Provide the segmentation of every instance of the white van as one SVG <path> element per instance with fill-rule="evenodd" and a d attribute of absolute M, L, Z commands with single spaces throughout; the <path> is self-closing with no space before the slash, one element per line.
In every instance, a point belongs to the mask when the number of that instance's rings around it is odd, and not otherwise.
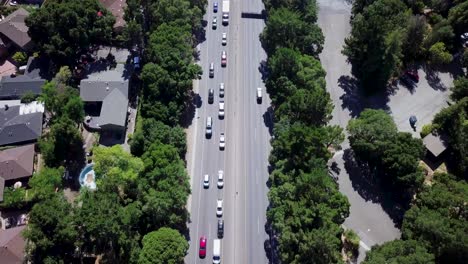
<path fill-rule="evenodd" d="M 220 257 L 221 251 L 221 240 L 219 239 L 214 239 L 213 244 L 213 264 L 219 264 L 221 261 L 221 255 Z"/>
<path fill-rule="evenodd" d="M 212 119 L 209 115 L 209 117 L 207 117 L 206 122 L 206 136 L 209 137 L 212 135 Z"/>

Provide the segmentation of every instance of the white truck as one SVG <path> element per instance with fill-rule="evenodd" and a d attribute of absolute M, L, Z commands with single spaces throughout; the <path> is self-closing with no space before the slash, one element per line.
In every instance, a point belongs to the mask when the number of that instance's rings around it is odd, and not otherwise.
<path fill-rule="evenodd" d="M 219 264 L 221 261 L 221 240 L 219 239 L 214 239 L 213 244 L 213 264 Z"/>
<path fill-rule="evenodd" d="M 229 22 L 229 18 L 230 2 L 229 0 L 223 0 L 222 5 L 222 24 L 226 26 Z"/>

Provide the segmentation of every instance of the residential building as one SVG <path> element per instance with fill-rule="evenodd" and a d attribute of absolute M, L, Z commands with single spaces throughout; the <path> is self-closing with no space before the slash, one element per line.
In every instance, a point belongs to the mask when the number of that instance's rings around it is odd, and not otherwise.
<path fill-rule="evenodd" d="M 42 122 L 44 110 L 44 105 L 36 101 L 28 104 L 20 104 L 18 100 L 12 100 L 10 101 L 4 101 L 0 102 L 0 146 L 9 145 L 15 145 L 35 142 L 42 135 Z"/>
<path fill-rule="evenodd" d="M 17 182 L 21 182 L 21 185 L 26 185 L 29 178 L 33 174 L 34 154 L 34 144 L 24 146 L 16 147 L 0 151 L 0 202 L 4 201 L 3 200 L 4 188 L 13 186 Z"/>
<path fill-rule="evenodd" d="M 127 5 L 126 0 L 99 0 L 100 3 L 109 11 L 114 15 L 116 21 L 114 25 L 114 30 L 116 31 L 120 31 L 125 27 L 126 23 L 124 19 L 124 12 Z"/>
<path fill-rule="evenodd" d="M 26 51 L 31 49 L 33 45 L 32 41 L 28 34 L 28 28 L 25 23 L 25 19 L 30 13 L 23 8 L 19 8 L 1 21 L 0 22 L 0 53 L 5 54 L 7 50 L 13 46 L 21 50 Z"/>
<path fill-rule="evenodd" d="M 45 82 L 45 79 L 36 78 L 32 78 L 27 75 L 21 75 L 17 76 L 13 75 L 14 76 L 2 76 L 0 83 L 0 99 L 20 99 L 24 95 L 28 93 L 32 93 L 33 95 L 37 95 L 41 94 L 42 88 Z"/>
<path fill-rule="evenodd" d="M 24 239 L 21 234 L 23 230 L 27 227 L 23 225 L 24 226 L 19 226 L 4 230 L 0 230 L 0 263 L 11 264 L 23 264 L 25 256 L 24 251 L 26 243 Z"/>

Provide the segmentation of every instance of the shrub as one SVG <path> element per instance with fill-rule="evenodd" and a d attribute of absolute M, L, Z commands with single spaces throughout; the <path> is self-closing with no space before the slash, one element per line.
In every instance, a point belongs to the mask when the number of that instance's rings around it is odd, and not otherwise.
<path fill-rule="evenodd" d="M 434 130 L 434 126 L 431 124 L 427 124 L 423 126 L 420 133 L 421 138 L 423 138 L 430 134 Z"/>

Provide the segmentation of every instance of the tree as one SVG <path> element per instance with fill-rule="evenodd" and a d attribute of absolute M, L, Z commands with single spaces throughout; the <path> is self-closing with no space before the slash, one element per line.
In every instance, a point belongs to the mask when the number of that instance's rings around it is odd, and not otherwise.
<path fill-rule="evenodd" d="M 316 56 L 323 50 L 324 37 L 320 28 L 315 24 L 304 21 L 299 13 L 285 8 L 279 8 L 270 12 L 265 28 L 260 37 L 260 38 L 265 49 L 269 54 L 273 53 L 277 48 L 282 47 L 294 49 L 298 49 L 300 52 L 309 55 Z"/>
<path fill-rule="evenodd" d="M 451 88 L 451 91 L 450 98 L 455 101 L 459 101 L 464 98 L 467 97 L 468 97 L 468 78 L 464 77 L 460 77 L 454 81 L 454 87 Z"/>
<path fill-rule="evenodd" d="M 153 143 L 157 143 L 168 144 L 173 146 L 177 148 L 179 153 L 180 158 L 184 158 L 186 153 L 186 135 L 182 127 L 179 126 L 171 127 L 155 119 L 151 118 L 147 118 L 142 120 L 141 128 L 136 131 L 133 136 L 130 145 L 132 154 L 136 156 L 141 156 Z"/>
<path fill-rule="evenodd" d="M 75 169 L 81 167 L 84 160 L 84 155 L 82 147 L 83 143 L 81 135 L 74 122 L 70 119 L 66 117 L 63 117 L 51 126 L 50 132 L 42 137 L 39 141 L 39 147 L 45 163 L 49 167 L 58 167 L 64 165 L 69 166 Z"/>
<path fill-rule="evenodd" d="M 423 44 L 424 40 L 428 33 L 428 26 L 425 17 L 420 15 L 411 16 L 408 21 L 405 32 L 404 31 L 403 38 L 402 51 L 404 55 L 404 59 L 406 62 L 420 59 L 425 52 Z"/>
<path fill-rule="evenodd" d="M 29 90 L 21 96 L 21 103 L 28 104 L 32 102 L 36 99 L 36 95 L 31 91 Z"/>
<path fill-rule="evenodd" d="M 434 25 L 431 30 L 429 34 L 424 41 L 424 44 L 423 44 L 426 49 L 430 49 L 433 45 L 439 42 L 442 42 L 449 50 L 452 46 L 453 40 L 455 36 L 453 29 L 447 19 L 442 19 L 442 20 Z"/>
<path fill-rule="evenodd" d="M 120 179 L 124 182 L 129 183 L 135 182 L 143 168 L 143 162 L 138 158 L 133 156 L 129 153 L 124 150 L 120 145 L 115 145 L 111 147 L 97 147 L 93 149 L 94 163 L 94 170 L 97 176 L 98 185 L 108 180 L 103 178 L 115 178 Z"/>
<path fill-rule="evenodd" d="M 436 43 L 430 47 L 429 51 L 430 55 L 430 59 L 431 63 L 436 64 L 447 64 L 451 62 L 453 58 L 451 54 L 446 50 L 445 44 L 441 42 Z"/>
<path fill-rule="evenodd" d="M 84 119 L 84 104 L 77 90 L 64 84 L 63 81 L 66 81 L 67 75 L 67 68 L 62 67 L 60 71 L 53 80 L 60 81 L 60 83 L 56 83 L 55 81 L 47 82 L 42 86 L 42 92 L 38 99 L 44 103 L 45 107 L 53 117 L 52 121 L 58 120 L 63 117 L 67 118 L 73 121 L 77 124 L 80 124 Z"/>
<path fill-rule="evenodd" d="M 143 247 L 140 253 L 138 263 L 141 264 L 180 264 L 184 263 L 184 257 L 188 248 L 188 243 L 182 235 L 176 230 L 164 227 L 149 233 L 144 236 L 142 241 Z"/>
<path fill-rule="evenodd" d="M 401 65 L 402 56 L 402 50 L 404 25 L 406 25 L 409 17 L 406 5 L 399 0 L 377 0 L 368 6 L 360 13 L 355 16 L 351 23 L 352 25 L 351 36 L 345 39 L 345 44 L 342 53 L 348 57 L 348 61 L 352 64 L 353 73 L 361 82 L 366 92 L 373 92 L 377 89 L 381 89 L 385 88 L 387 83 L 390 78 L 398 73 Z"/>
<path fill-rule="evenodd" d="M 466 229 L 467 217 L 463 210 L 466 206 L 466 202 L 468 198 L 468 186 L 465 181 L 456 181 L 453 176 L 445 174 L 435 174 L 433 178 L 433 182 L 432 186 L 425 186 L 424 190 L 419 194 L 412 208 L 406 212 L 403 223 L 402 234 L 402 239 L 411 239 L 420 241 L 424 245 L 435 255 L 437 260 L 443 260 L 444 263 L 464 263 L 468 254 L 468 239 L 466 236 Z"/>
<path fill-rule="evenodd" d="M 26 53 L 24 52 L 15 52 L 17 53 L 13 54 L 12 59 L 19 65 L 23 65 L 27 63 L 28 58 Z"/>
<path fill-rule="evenodd" d="M 75 222 L 71 212 L 71 206 L 61 194 L 56 194 L 51 197 L 33 206 L 29 214 L 28 228 L 23 231 L 23 235 L 30 243 L 27 244 L 26 250 L 30 256 L 33 263 L 47 263 L 46 260 L 50 261 L 55 259 L 55 261 L 71 262 L 70 259 L 75 249 L 74 242 L 78 240 L 77 233 L 75 229 Z"/>
<path fill-rule="evenodd" d="M 448 19 L 450 23 L 455 30 L 458 34 L 462 34 L 465 33 L 465 32 L 468 27 L 468 2 L 462 0 L 459 4 L 451 8 L 449 11 Z"/>
<path fill-rule="evenodd" d="M 28 185 L 32 188 L 30 189 L 31 195 L 33 200 L 42 201 L 50 197 L 55 195 L 57 189 L 61 189 L 62 185 L 62 178 L 65 171 L 63 167 L 55 168 L 43 167 L 39 172 L 35 173 L 29 180 Z"/>
<path fill-rule="evenodd" d="M 359 158 L 372 163 L 376 163 L 378 159 L 377 157 L 381 155 L 382 150 L 386 148 L 386 144 L 394 139 L 397 133 L 397 129 L 395 124 L 391 117 L 385 111 L 381 110 L 365 109 L 357 119 L 351 120 L 348 124 L 347 128 L 349 135 L 350 144 L 353 150 Z"/>
<path fill-rule="evenodd" d="M 373 246 L 371 251 L 368 252 L 364 261 L 363 264 L 397 263 L 406 264 L 426 264 L 435 263 L 434 255 L 428 252 L 426 248 L 420 243 L 416 241 L 412 240 L 392 240 L 394 241 L 387 242 L 381 245 Z"/>
<path fill-rule="evenodd" d="M 79 124 L 83 122 L 85 113 L 84 112 L 84 104 L 81 98 L 75 94 L 72 94 L 68 99 L 68 100 L 64 106 L 63 111 L 63 115 L 73 121 L 77 124 Z"/>
<path fill-rule="evenodd" d="M 83 1 L 52 1 L 43 6 L 43 8 L 37 9 L 28 16 L 25 21 L 29 29 L 29 34 L 34 43 L 36 43 L 40 50 L 51 57 L 54 61 L 71 62 L 77 57 L 77 52 L 84 50 L 91 45 L 109 42 L 112 35 L 112 28 L 115 22 L 113 15 L 94 0 L 85 0 Z"/>
<path fill-rule="evenodd" d="M 142 209 L 145 215 L 143 216 L 144 226 L 146 230 L 153 230 L 160 227 L 165 226 L 176 228 L 184 228 L 188 215 L 185 205 L 190 193 L 190 185 L 184 162 L 180 158 L 176 148 L 170 145 L 161 144 L 156 142 L 152 144 L 142 157 L 144 164 L 144 170 L 139 181 L 139 187 L 140 200 L 143 205 Z"/>
<path fill-rule="evenodd" d="M 58 86 L 67 86 L 72 76 L 72 73 L 68 66 L 62 66 L 56 74 L 53 80 Z M 59 89 L 60 91 L 60 88 Z"/>

